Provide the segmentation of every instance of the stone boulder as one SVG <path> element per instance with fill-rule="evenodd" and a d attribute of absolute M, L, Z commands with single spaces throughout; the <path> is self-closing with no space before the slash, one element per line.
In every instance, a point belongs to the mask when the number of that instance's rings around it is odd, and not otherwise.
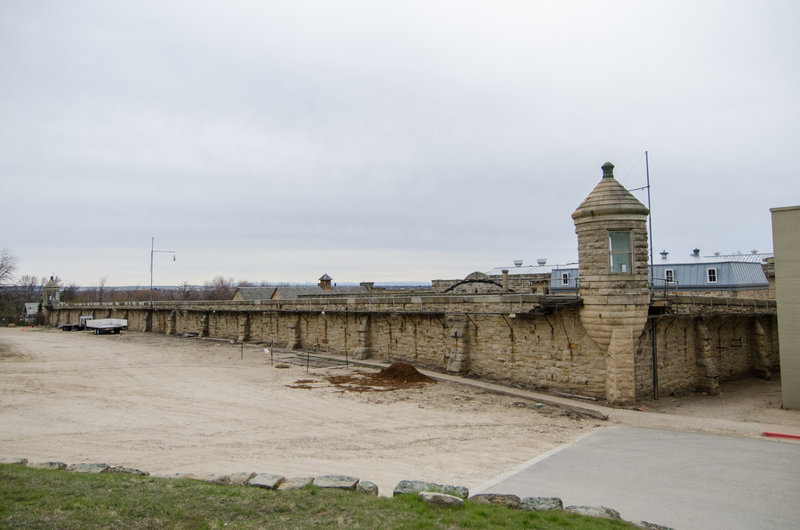
<path fill-rule="evenodd" d="M 446 507 L 463 507 L 464 501 L 462 498 L 437 492 L 429 492 L 425 491 L 418 493 L 420 497 L 431 506 Z"/>
<path fill-rule="evenodd" d="M 288 478 L 283 482 L 278 485 L 277 490 L 293 490 L 300 489 L 304 487 L 308 486 L 314 483 L 314 477 L 294 477 L 292 478 Z"/>
<path fill-rule="evenodd" d="M 144 476 L 149 476 L 149 472 L 142 471 L 134 468 L 130 468 L 122 466 L 113 466 L 106 470 L 107 473 L 114 473 L 135 475 Z"/>
<path fill-rule="evenodd" d="M 429 491 L 438 492 L 449 495 L 457 496 L 463 499 L 469 497 L 469 492 L 468 488 L 460 486 L 444 485 L 424 481 L 404 480 L 397 484 L 393 492 L 394 496 L 402 494 L 417 494 L 424 491 Z"/>
<path fill-rule="evenodd" d="M 477 504 L 490 504 L 503 506 L 514 509 L 521 509 L 521 501 L 518 496 L 509 494 L 494 494 L 490 493 L 488 494 L 480 494 L 474 495 L 468 499 Z"/>
<path fill-rule="evenodd" d="M 25 458 L 0 458 L 0 464 L 20 464 L 24 465 L 28 463 L 28 460 Z"/>
<path fill-rule="evenodd" d="M 349 490 L 355 490 L 359 480 L 357 477 L 334 475 L 323 475 L 314 477 L 313 484 L 315 487 Z"/>
<path fill-rule="evenodd" d="M 566 506 L 565 511 L 593 517 L 612 519 L 620 519 L 620 514 L 616 510 L 602 506 Z"/>
<path fill-rule="evenodd" d="M 108 471 L 111 467 L 104 463 L 79 463 L 77 464 L 71 464 L 66 467 L 67 471 L 87 473 L 102 473 Z"/>
<path fill-rule="evenodd" d="M 247 485 L 262 488 L 275 490 L 286 481 L 285 477 L 279 475 L 264 473 L 257 473 L 247 481 Z"/>
<path fill-rule="evenodd" d="M 250 479 L 254 477 L 256 473 L 250 472 L 240 472 L 236 473 L 233 473 L 228 476 L 228 484 L 237 485 L 246 485 Z"/>
<path fill-rule="evenodd" d="M 67 466 L 67 464 L 62 462 L 51 461 L 49 462 L 44 462 L 28 463 L 28 467 L 39 469 L 64 470 Z"/>
<path fill-rule="evenodd" d="M 367 495 L 378 496 L 379 492 L 378 486 L 375 483 L 367 481 L 360 481 L 355 489 L 359 492 Z"/>
<path fill-rule="evenodd" d="M 563 503 L 561 499 L 556 497 L 524 497 L 521 502 L 521 510 L 534 511 L 559 510 L 563 510 Z"/>

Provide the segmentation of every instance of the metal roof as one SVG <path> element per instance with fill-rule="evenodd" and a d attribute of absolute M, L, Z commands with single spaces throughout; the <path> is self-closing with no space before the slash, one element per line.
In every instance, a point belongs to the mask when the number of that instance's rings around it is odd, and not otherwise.
<path fill-rule="evenodd" d="M 569 264 L 555 264 L 538 266 L 540 265 L 496 267 L 486 273 L 488 276 L 501 276 L 503 270 L 508 270 L 509 275 L 521 275 L 544 274 L 550 274 L 555 269 L 572 266 L 577 267 L 577 263 L 573 263 Z"/>
<path fill-rule="evenodd" d="M 324 289 L 318 286 L 278 286 L 277 291 L 281 299 L 286 300 L 295 299 L 300 297 L 315 296 L 349 295 L 354 294 L 362 294 L 370 292 L 367 287 L 359 286 L 333 286 L 329 289 Z"/>
<path fill-rule="evenodd" d="M 736 262 L 761 263 L 767 258 L 773 257 L 773 253 L 759 253 L 755 254 L 740 254 L 724 255 L 702 256 L 695 256 L 691 255 L 674 257 L 668 256 L 665 258 L 655 255 L 653 265 L 675 265 L 700 264 L 718 264 Z"/>
<path fill-rule="evenodd" d="M 275 287 L 240 287 L 236 289 L 244 301 L 267 300 L 271 299 L 276 289 Z"/>
<path fill-rule="evenodd" d="M 746 261 L 731 259 L 721 259 L 721 255 L 712 257 L 692 257 L 688 260 L 658 260 L 653 266 L 653 273 L 656 286 L 663 286 L 663 280 L 666 276 L 665 269 L 672 270 L 674 280 L 678 289 L 716 289 L 768 287 L 769 283 L 760 263 L 753 261 Z M 578 276 L 578 267 L 572 266 L 553 269 L 553 276 L 551 280 L 551 288 L 558 289 L 575 288 L 575 283 L 562 284 L 562 279 L 560 275 L 566 273 L 570 279 Z M 716 282 L 712 283 L 708 282 L 708 271 L 711 267 L 716 269 Z"/>

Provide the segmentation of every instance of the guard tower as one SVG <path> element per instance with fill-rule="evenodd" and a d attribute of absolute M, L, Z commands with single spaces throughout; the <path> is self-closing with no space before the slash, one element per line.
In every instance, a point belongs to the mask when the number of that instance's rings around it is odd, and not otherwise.
<path fill-rule="evenodd" d="M 60 301 L 60 289 L 55 281 L 52 275 L 43 287 L 43 298 L 42 303 L 43 307 L 48 307 Z"/>
<path fill-rule="evenodd" d="M 572 215 L 578 240 L 580 292 L 584 304 L 580 313 L 581 322 L 588 335 L 606 357 L 606 397 L 611 404 L 633 404 L 635 396 L 634 361 L 635 342 L 641 334 L 647 321 L 649 303 L 648 270 L 648 244 L 647 221 L 649 210 L 619 183 L 613 176 L 613 164 L 607 162 L 602 166 L 603 178 Z"/>

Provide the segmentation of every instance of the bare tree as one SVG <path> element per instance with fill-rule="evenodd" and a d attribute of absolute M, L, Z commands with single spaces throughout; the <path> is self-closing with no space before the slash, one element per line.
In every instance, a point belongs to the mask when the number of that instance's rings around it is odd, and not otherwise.
<path fill-rule="evenodd" d="M 13 254 L 9 248 L 3 248 L 0 252 L 0 286 L 10 283 L 16 271 L 19 261 L 18 257 Z"/>
<path fill-rule="evenodd" d="M 98 298 L 98 302 L 103 302 L 103 297 L 104 291 L 107 281 L 107 276 L 102 276 L 99 280 L 97 291 Z"/>
<path fill-rule="evenodd" d="M 73 282 L 63 288 L 61 292 L 61 302 L 74 302 L 78 301 L 79 295 L 79 286 Z"/>
<path fill-rule="evenodd" d="M 22 290 L 22 292 L 25 299 L 30 302 L 41 298 L 41 290 L 45 280 L 34 276 L 25 274 L 19 277 L 15 284 Z"/>
<path fill-rule="evenodd" d="M 209 282 L 205 282 L 203 292 L 203 296 L 208 300 L 228 300 L 232 299 L 235 290 L 233 286 L 234 282 L 233 278 L 226 279 L 220 275 L 215 277 Z"/>

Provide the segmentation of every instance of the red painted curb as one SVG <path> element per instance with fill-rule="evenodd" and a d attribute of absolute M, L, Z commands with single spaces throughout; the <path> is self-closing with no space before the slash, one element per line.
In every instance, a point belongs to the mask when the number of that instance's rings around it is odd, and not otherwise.
<path fill-rule="evenodd" d="M 763 435 L 769 437 L 783 438 L 790 439 L 800 440 L 800 435 L 789 434 L 772 432 L 763 432 Z"/>

